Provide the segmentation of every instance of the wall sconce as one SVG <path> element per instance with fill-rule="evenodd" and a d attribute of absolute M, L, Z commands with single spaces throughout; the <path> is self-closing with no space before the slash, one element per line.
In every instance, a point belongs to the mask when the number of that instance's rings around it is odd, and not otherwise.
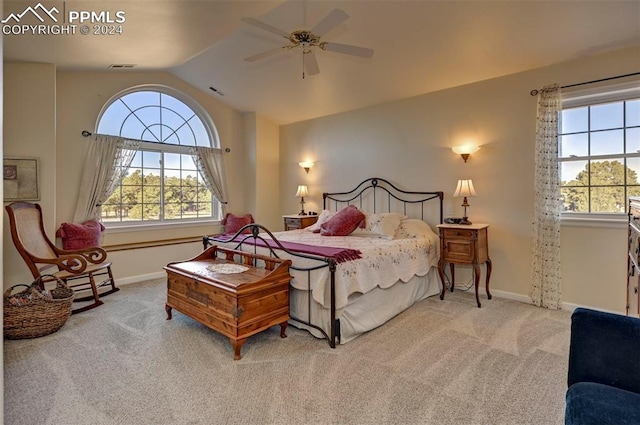
<path fill-rule="evenodd" d="M 307 215 L 305 211 L 304 210 L 304 205 L 305 201 L 304 200 L 304 196 L 308 196 L 309 193 L 306 185 L 299 185 L 295 196 L 297 197 L 301 197 L 301 211 L 298 215 Z"/>
<path fill-rule="evenodd" d="M 469 197 L 477 196 L 471 179 L 466 180 L 458 180 L 457 187 L 454 193 L 453 197 L 463 197 L 463 201 L 462 205 L 464 208 L 464 214 L 462 219 L 459 224 L 464 225 L 469 225 L 473 223 L 468 220 L 467 213 L 467 208 L 469 205 L 467 199 Z"/>
<path fill-rule="evenodd" d="M 310 161 L 302 161 L 304 162 L 300 162 L 297 164 L 307 172 L 308 175 L 310 168 L 311 168 L 314 166 L 314 162 Z"/>
<path fill-rule="evenodd" d="M 460 154 L 464 161 L 466 163 L 470 155 L 471 154 L 477 152 L 480 148 L 479 146 L 467 145 L 463 145 L 461 146 L 457 146 L 452 148 L 452 151 L 457 154 Z"/>

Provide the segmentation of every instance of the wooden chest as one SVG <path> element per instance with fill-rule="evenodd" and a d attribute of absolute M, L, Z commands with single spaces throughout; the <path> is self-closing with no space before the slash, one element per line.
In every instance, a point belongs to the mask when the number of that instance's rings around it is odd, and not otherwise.
<path fill-rule="evenodd" d="M 171 309 L 175 309 L 229 338 L 233 347 L 235 361 L 241 358 L 240 349 L 248 337 L 278 324 L 281 326 L 281 337 L 286 337 L 285 331 L 289 317 L 289 285 L 291 278 L 289 271 L 291 260 L 284 260 L 212 246 L 197 256 L 187 261 L 170 263 L 164 268 L 167 272 L 167 320 L 171 320 Z M 237 267 L 245 268 L 242 272 L 224 273 Z"/>

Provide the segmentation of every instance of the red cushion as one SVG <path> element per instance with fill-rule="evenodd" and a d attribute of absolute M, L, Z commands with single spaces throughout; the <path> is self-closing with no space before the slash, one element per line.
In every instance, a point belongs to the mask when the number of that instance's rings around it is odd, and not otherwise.
<path fill-rule="evenodd" d="M 228 234 L 233 235 L 244 226 L 255 222 L 251 214 L 246 214 L 242 216 L 237 216 L 231 213 L 227 213 L 224 218 L 221 222 L 225 227 L 224 234 Z M 250 229 L 245 229 L 242 233 L 250 233 Z"/>
<path fill-rule="evenodd" d="M 88 221 L 80 224 L 76 223 L 62 223 L 60 227 L 56 232 L 56 236 L 62 238 L 63 249 L 68 250 L 74 250 L 92 247 L 96 247 L 101 245 L 102 232 L 105 228 L 100 222 L 94 221 Z"/>
<path fill-rule="evenodd" d="M 362 223 L 365 218 L 364 214 L 354 206 L 350 205 L 337 212 L 333 217 L 321 225 L 321 235 L 326 236 L 347 236 L 352 232 Z"/>

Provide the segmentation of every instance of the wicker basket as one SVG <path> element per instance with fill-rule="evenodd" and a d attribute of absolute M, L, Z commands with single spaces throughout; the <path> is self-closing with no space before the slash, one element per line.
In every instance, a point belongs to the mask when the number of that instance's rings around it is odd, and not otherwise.
<path fill-rule="evenodd" d="M 15 285 L 5 291 L 3 303 L 4 313 L 4 336 L 8 339 L 18 339 L 35 338 L 56 332 L 63 326 L 70 315 L 74 296 L 74 291 L 66 286 L 64 282 L 52 275 L 42 275 L 30 285 Z M 43 278 L 56 279 L 56 288 L 44 292 L 41 288 Z M 21 286 L 27 288 L 15 294 L 10 294 L 14 289 Z"/>

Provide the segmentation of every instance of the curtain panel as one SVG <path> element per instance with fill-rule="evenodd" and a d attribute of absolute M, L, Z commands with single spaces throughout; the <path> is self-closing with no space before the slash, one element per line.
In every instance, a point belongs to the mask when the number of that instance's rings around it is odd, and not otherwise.
<path fill-rule="evenodd" d="M 205 147 L 195 147 L 190 149 L 193 160 L 204 180 L 207 188 L 211 191 L 212 195 L 221 203 L 222 216 L 224 216 L 228 197 L 227 192 L 226 173 L 224 161 L 224 153 L 222 149 Z"/>
<path fill-rule="evenodd" d="M 561 88 L 556 84 L 543 87 L 538 96 L 537 117 L 535 152 L 535 174 L 534 187 L 535 195 L 532 246 L 532 300 L 536 306 L 552 309 L 561 309 L 561 274 L 560 251 L 560 228 L 561 198 L 559 177 L 558 148 L 558 135 L 559 115 L 561 111 Z"/>
<path fill-rule="evenodd" d="M 136 140 L 126 139 L 118 136 L 96 135 L 91 136 L 82 174 L 80 189 L 73 221 L 78 223 L 90 220 L 100 220 L 101 214 L 101 206 L 110 196 L 126 174 L 127 170 L 139 148 L 140 142 Z"/>

